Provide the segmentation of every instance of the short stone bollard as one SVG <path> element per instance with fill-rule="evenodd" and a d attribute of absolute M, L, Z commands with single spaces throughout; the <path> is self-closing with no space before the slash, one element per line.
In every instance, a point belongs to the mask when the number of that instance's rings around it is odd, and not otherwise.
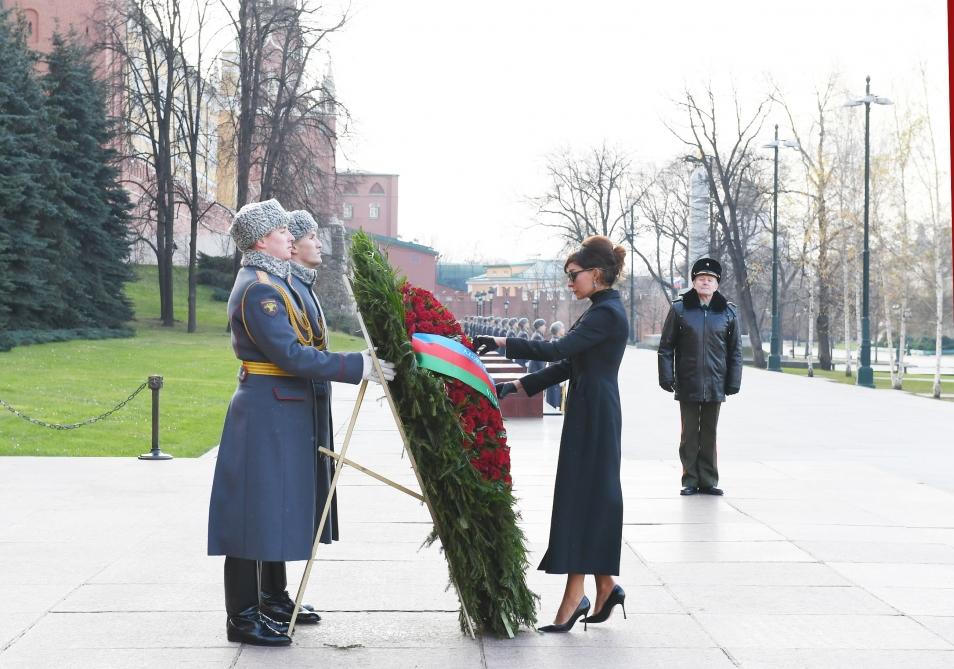
<path fill-rule="evenodd" d="M 152 447 L 150 453 L 140 454 L 137 459 L 144 460 L 166 460 L 173 459 L 173 456 L 162 452 L 159 446 L 159 392 L 163 384 L 163 378 L 157 375 L 153 375 L 148 378 L 148 386 L 152 392 Z"/>

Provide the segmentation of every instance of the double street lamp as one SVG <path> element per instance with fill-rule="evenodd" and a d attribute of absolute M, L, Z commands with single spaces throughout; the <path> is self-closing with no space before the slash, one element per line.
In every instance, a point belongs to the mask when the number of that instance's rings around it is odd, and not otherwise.
<path fill-rule="evenodd" d="M 798 143 L 791 140 L 778 140 L 778 125 L 776 124 L 774 130 L 774 140 L 762 147 L 774 149 L 773 221 L 772 236 L 773 259 L 772 264 L 772 326 L 770 350 L 768 361 L 768 371 L 781 371 L 780 360 L 781 356 L 780 323 L 778 303 L 778 193 L 779 179 L 778 175 L 779 161 L 779 150 L 781 146 L 798 149 Z"/>
<path fill-rule="evenodd" d="M 871 365 L 871 351 L 869 313 L 869 193 L 870 167 L 870 104 L 888 105 L 892 104 L 890 99 L 873 95 L 870 91 L 870 75 L 866 79 L 866 95 L 861 98 L 855 98 L 846 103 L 845 107 L 865 106 L 865 151 L 863 239 L 862 268 L 862 302 L 860 362 L 858 370 L 857 385 L 874 388 L 873 371 Z"/>

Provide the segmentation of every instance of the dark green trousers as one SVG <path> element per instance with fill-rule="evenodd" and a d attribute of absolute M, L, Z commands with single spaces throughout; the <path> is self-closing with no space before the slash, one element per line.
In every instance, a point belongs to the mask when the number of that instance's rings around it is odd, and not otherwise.
<path fill-rule="evenodd" d="M 717 426 L 721 402 L 696 402 L 680 401 L 681 423 L 681 435 L 679 453 L 683 469 L 682 486 L 702 488 L 716 487 L 719 480 L 717 465 Z"/>

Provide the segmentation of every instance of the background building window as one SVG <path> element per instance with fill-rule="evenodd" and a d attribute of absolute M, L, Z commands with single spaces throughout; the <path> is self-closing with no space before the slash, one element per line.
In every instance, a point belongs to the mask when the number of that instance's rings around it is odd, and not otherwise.
<path fill-rule="evenodd" d="M 350 203 L 343 203 L 343 219 L 349 220 L 353 218 L 353 205 Z"/>
<path fill-rule="evenodd" d="M 373 203 L 369 205 L 369 219 L 378 219 L 380 212 L 380 205 Z"/>

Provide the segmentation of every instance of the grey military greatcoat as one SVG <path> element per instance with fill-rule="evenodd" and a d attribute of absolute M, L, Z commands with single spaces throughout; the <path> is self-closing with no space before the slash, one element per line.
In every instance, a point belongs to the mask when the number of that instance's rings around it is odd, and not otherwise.
<path fill-rule="evenodd" d="M 247 266 L 239 271 L 228 304 L 233 349 L 238 359 L 255 363 L 271 363 L 292 376 L 240 372 L 239 382 L 228 409 L 216 463 L 209 510 L 208 554 L 267 561 L 308 560 L 321 508 L 317 508 L 315 419 L 317 406 L 312 381 L 360 382 L 363 366 L 361 353 L 337 354 L 324 351 L 301 341 L 301 333 L 289 319 L 289 308 L 303 310 L 307 305 L 285 279 Z"/>

